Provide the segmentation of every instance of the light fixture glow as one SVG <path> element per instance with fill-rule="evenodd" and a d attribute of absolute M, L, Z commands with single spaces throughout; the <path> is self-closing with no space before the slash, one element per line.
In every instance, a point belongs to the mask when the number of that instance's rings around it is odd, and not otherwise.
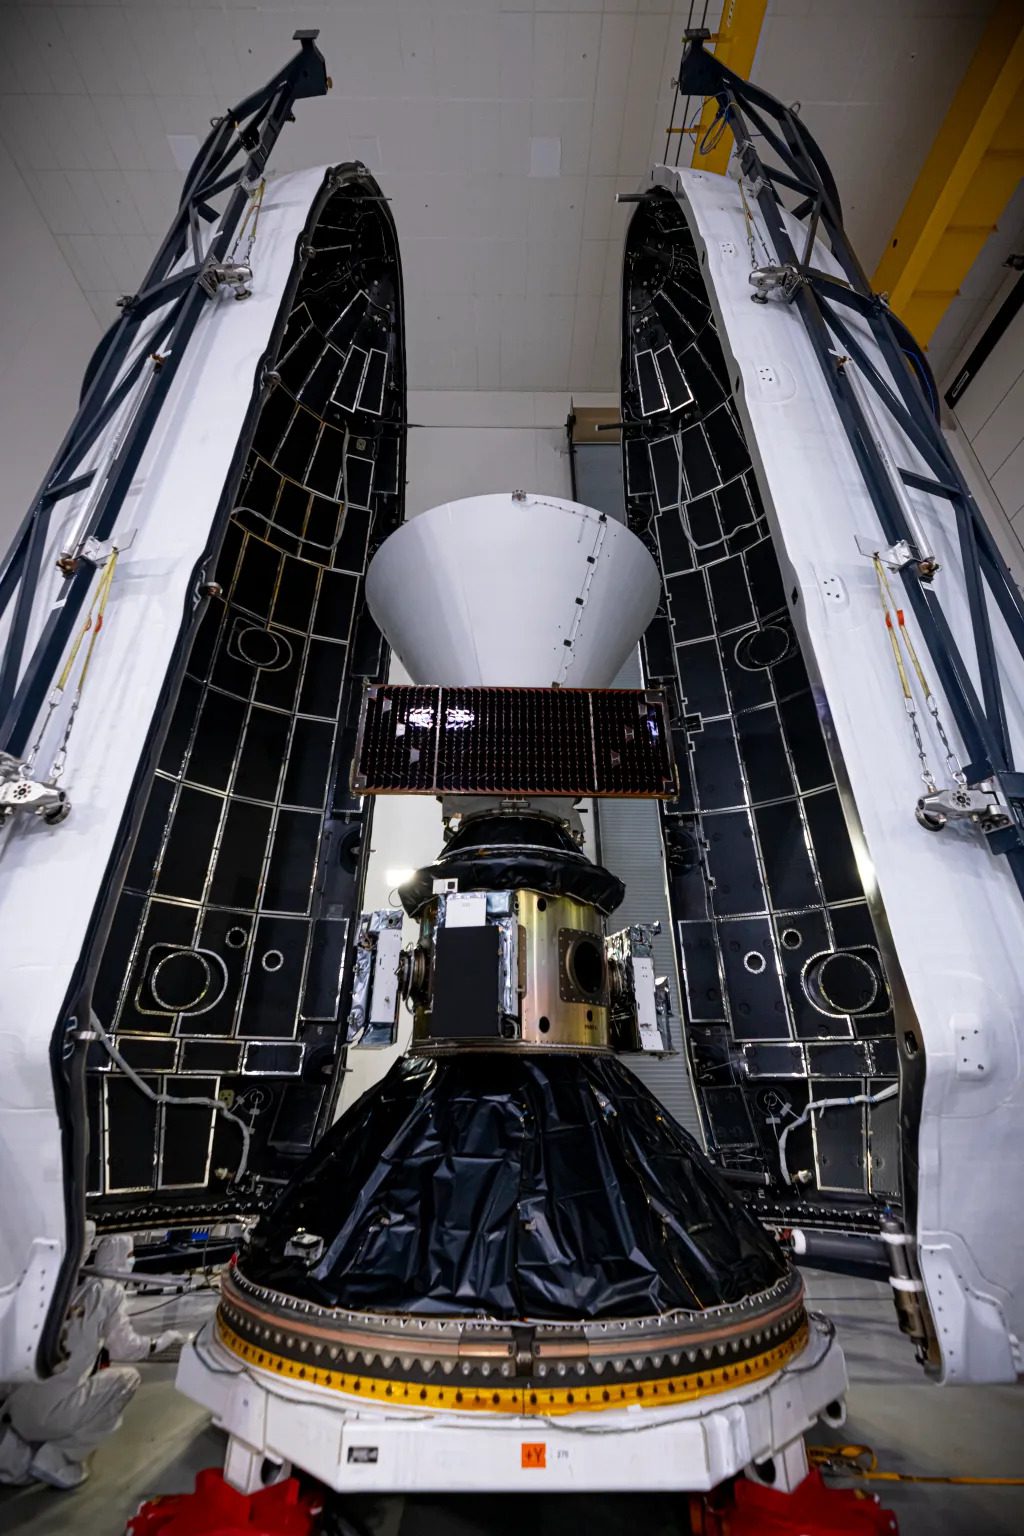
<path fill-rule="evenodd" d="M 389 889 L 394 889 L 402 885 L 412 878 L 415 872 L 413 868 L 394 868 L 385 870 L 385 880 Z"/>

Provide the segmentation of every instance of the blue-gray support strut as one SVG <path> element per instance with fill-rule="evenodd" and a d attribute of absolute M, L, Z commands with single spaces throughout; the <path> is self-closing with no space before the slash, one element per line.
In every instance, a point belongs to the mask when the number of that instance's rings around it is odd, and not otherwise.
<path fill-rule="evenodd" d="M 968 784 L 992 781 L 1008 811 L 1007 824 L 985 836 L 990 850 L 1005 856 L 1024 896 L 1024 776 L 1014 764 L 987 601 L 990 594 L 1019 652 L 1024 656 L 1024 600 L 945 441 L 938 420 L 938 396 L 929 367 L 909 332 L 872 289 L 844 230 L 840 197 L 823 153 L 795 112 L 755 85 L 742 79 L 705 50 L 703 36 L 695 35 L 687 42 L 679 72 L 679 94 L 716 98 L 720 123 L 732 131 L 743 176 L 753 192 L 787 279 L 783 293 L 802 318 L 887 540 L 915 548 L 915 537 L 846 368 L 853 363 L 878 403 L 897 423 L 927 465 L 927 474 L 899 469 L 904 484 L 947 500 L 954 511 L 981 689 L 981 698 L 932 582 L 928 562 L 913 560 L 901 569 L 909 605 L 920 628 L 969 760 L 964 769 Z M 842 316 L 848 308 L 866 321 L 891 378 L 883 378 Z M 814 239 L 822 234 L 845 275 L 845 283 L 811 265 Z M 808 225 L 802 250 L 798 253 L 783 215 L 782 188 L 800 198 L 792 213 Z"/>
<path fill-rule="evenodd" d="M 79 408 L 0 569 L 0 616 L 13 607 L 0 664 L 0 751 L 22 758 L 37 714 L 51 687 L 97 569 L 81 552 L 90 538 L 101 545 L 112 531 L 191 336 L 207 303 L 218 292 L 218 280 L 279 134 L 298 99 L 326 94 L 329 85 L 324 58 L 315 45 L 317 30 L 301 30 L 293 34 L 301 49 L 266 85 L 215 120 L 186 177 L 178 211 L 137 293 L 121 301 L 122 314 L 100 343 L 88 367 Z M 53 508 L 61 499 L 90 487 L 96 472 L 79 468 L 119 406 L 139 387 L 138 401 L 77 539 L 77 552 L 62 565 L 66 585 L 26 658 L 26 640 Z M 203 223 L 218 226 L 204 252 L 200 231 Z M 222 213 L 216 206 L 229 193 Z M 190 250 L 194 260 L 180 266 Z M 156 314 L 148 333 L 144 323 Z"/>

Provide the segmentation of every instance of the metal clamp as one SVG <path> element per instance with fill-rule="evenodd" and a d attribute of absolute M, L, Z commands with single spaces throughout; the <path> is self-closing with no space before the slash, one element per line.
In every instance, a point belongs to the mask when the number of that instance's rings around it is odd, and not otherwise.
<path fill-rule="evenodd" d="M 771 298 L 778 298 L 785 302 L 791 302 L 798 288 L 805 279 L 803 275 L 794 264 L 768 265 L 753 269 L 749 274 L 748 281 L 755 291 L 752 297 L 755 302 L 766 303 Z"/>
<path fill-rule="evenodd" d="M 1013 823 L 1013 815 L 995 779 L 990 778 L 973 785 L 957 784 L 927 793 L 918 800 L 915 813 L 920 824 L 928 830 L 940 830 L 950 821 L 969 820 L 985 834 L 1001 831 Z"/>
<path fill-rule="evenodd" d="M 130 548 L 136 537 L 137 529 L 133 528 L 122 532 L 118 532 L 115 538 L 103 541 L 91 536 L 87 537 L 78 548 L 68 547 L 62 551 L 56 562 L 57 568 L 67 576 L 75 575 L 83 563 L 90 565 L 97 569 L 104 567 L 115 552 L 121 553 Z"/>
<path fill-rule="evenodd" d="M 226 261 L 209 261 L 204 267 L 198 278 L 199 285 L 208 296 L 215 297 L 222 288 L 232 291 L 236 300 L 251 297 L 253 274 L 251 266 L 245 263 Z"/>
<path fill-rule="evenodd" d="M 104 541 L 91 536 L 86 539 L 78 552 L 77 558 L 97 567 L 105 566 L 116 549 L 119 555 L 131 547 L 136 537 L 137 528 L 117 532 L 116 538 Z"/>
<path fill-rule="evenodd" d="M 888 570 L 901 571 L 913 567 L 922 581 L 930 582 L 941 567 L 932 554 L 922 555 L 910 540 L 904 539 L 884 548 L 877 548 L 878 536 L 868 536 L 857 534 L 855 540 L 859 553 L 871 560 L 878 559 Z"/>
<path fill-rule="evenodd" d="M 868 536 L 858 534 L 854 537 L 859 553 L 872 561 L 876 558 L 887 568 L 893 570 L 901 570 L 917 562 L 920 557 L 908 538 L 884 548 L 878 548 L 878 535 Z"/>
<path fill-rule="evenodd" d="M 286 1242 L 284 1248 L 284 1256 L 297 1258 L 302 1261 L 306 1268 L 311 1268 L 322 1257 L 325 1246 L 323 1237 L 300 1228 Z"/>
<path fill-rule="evenodd" d="M 40 817 L 49 825 L 55 825 L 65 820 L 71 811 L 71 804 L 65 791 L 33 779 L 27 773 L 23 762 L 7 753 L 0 752 L 0 825 L 6 824 L 19 810 Z"/>

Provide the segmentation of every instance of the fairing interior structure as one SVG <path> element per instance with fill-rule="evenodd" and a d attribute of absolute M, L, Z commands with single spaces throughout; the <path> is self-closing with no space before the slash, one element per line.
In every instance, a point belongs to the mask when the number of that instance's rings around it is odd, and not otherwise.
<path fill-rule="evenodd" d="M 682 793 L 662 810 L 671 906 L 677 929 L 688 1047 L 705 1134 L 717 1162 L 765 1189 L 757 1208 L 793 1225 L 815 1219 L 871 1229 L 888 1201 L 899 1202 L 901 1186 L 896 1099 L 841 1107 L 802 1125 L 787 1139 L 788 1168 L 802 1175 L 792 1187 L 780 1175 L 779 1134 L 815 1098 L 875 1095 L 896 1083 L 898 1070 L 891 987 L 875 933 L 814 694 L 801 650 L 700 260 L 682 208 L 666 190 L 648 196 L 631 222 L 625 255 L 623 381 L 625 484 L 631 526 L 642 531 L 663 571 L 666 601 L 642 642 L 646 678 L 676 689 Z"/>
<path fill-rule="evenodd" d="M 361 598 L 364 573 L 372 549 L 400 521 L 404 480 L 404 388 L 400 273 L 393 222 L 375 184 L 364 172 L 333 171 L 310 211 L 278 331 L 269 354 L 240 473 L 225 490 L 223 538 L 210 574 L 216 587 L 191 646 L 96 979 L 92 1005 L 136 1070 L 159 1074 L 172 1094 L 219 1096 L 252 1126 L 249 1173 L 278 1179 L 310 1146 L 328 1121 L 339 1051 L 343 981 L 359 894 L 366 811 L 350 790 L 348 769 L 363 679 L 379 675 L 387 653 Z M 147 1103 L 96 1045 L 86 1080 L 90 1121 L 89 1204 L 104 1220 L 144 1227 L 186 1211 L 195 1221 L 238 1210 L 239 1133 L 227 1120 Z"/>
<path fill-rule="evenodd" d="M 5 1268 L 0 1270 L 0 1378 L 50 1371 L 58 1361 L 61 1318 L 80 1263 L 84 1211 L 107 1230 L 209 1225 L 262 1207 L 329 1121 L 343 1061 L 342 1000 L 355 932 L 369 804 L 351 793 L 348 770 L 363 681 L 386 668 L 387 649 L 361 598 L 371 551 L 401 521 L 404 486 L 404 364 L 401 278 L 392 215 L 364 166 L 348 164 L 243 187 L 251 225 L 249 291 L 211 290 L 132 485 L 108 535 L 118 557 L 91 668 L 66 745 L 71 817 L 57 827 L 29 817 L 4 828 L 5 1080 L 17 1086 L 2 1107 L 5 1181 L 18 1180 L 24 1198 L 5 1202 Z M 88 491 L 60 502 L 28 632 L 31 644 L 61 587 L 55 559 L 81 518 Z M 116 413 L 91 452 L 104 467 L 126 431 Z M 118 1057 L 162 1103 L 145 1095 L 96 1036 L 102 1028 Z M 56 744 L 40 732 L 43 767 Z M 268 89 L 283 122 L 279 80 Z"/>
<path fill-rule="evenodd" d="M 798 115 L 720 65 L 695 41 L 680 66 L 680 92 L 714 96 L 739 146 L 730 177 L 659 166 L 642 193 L 627 236 L 623 304 L 624 465 L 628 521 L 660 561 L 667 601 L 642 643 L 646 681 L 675 690 L 682 794 L 661 811 L 691 1072 L 709 1150 L 768 1222 L 846 1245 L 859 1233 L 890 1259 L 895 1302 L 928 1367 L 947 1382 L 1016 1380 L 1024 1319 L 1024 1250 L 1019 1224 L 1005 1222 L 1003 1174 L 1024 1158 L 1021 779 L 1015 767 L 1024 749 L 1024 603 L 935 418 L 937 395 L 918 347 L 870 289 L 843 230 L 840 197 L 820 150 Z M 894 643 L 903 655 L 908 697 L 893 657 Z"/>

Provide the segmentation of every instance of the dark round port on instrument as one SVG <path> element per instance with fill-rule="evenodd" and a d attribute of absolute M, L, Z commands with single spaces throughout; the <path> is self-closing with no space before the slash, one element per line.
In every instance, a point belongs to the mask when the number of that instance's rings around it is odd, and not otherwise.
<path fill-rule="evenodd" d="M 802 944 L 802 936 L 799 931 L 794 928 L 786 928 L 781 935 L 781 941 L 784 947 L 791 950 L 797 949 Z"/>
<path fill-rule="evenodd" d="M 877 998 L 879 982 L 876 972 L 867 959 L 855 952 L 841 950 L 814 957 L 807 965 L 804 976 L 805 989 L 813 1002 L 826 1012 L 836 1014 L 859 1014 L 871 1007 Z"/>
<path fill-rule="evenodd" d="M 546 910 L 547 906 L 546 900 L 542 897 L 537 900 L 537 911 L 542 912 Z"/>
<path fill-rule="evenodd" d="M 538 1021 L 538 1028 L 541 1033 L 547 1033 L 550 1029 L 550 1019 L 546 1016 L 541 1016 Z"/>
<path fill-rule="evenodd" d="M 571 980 L 579 991 L 590 996 L 597 996 L 603 989 L 605 970 L 603 949 L 592 940 L 584 938 L 576 941 L 571 947 L 568 958 L 568 967 Z"/>

